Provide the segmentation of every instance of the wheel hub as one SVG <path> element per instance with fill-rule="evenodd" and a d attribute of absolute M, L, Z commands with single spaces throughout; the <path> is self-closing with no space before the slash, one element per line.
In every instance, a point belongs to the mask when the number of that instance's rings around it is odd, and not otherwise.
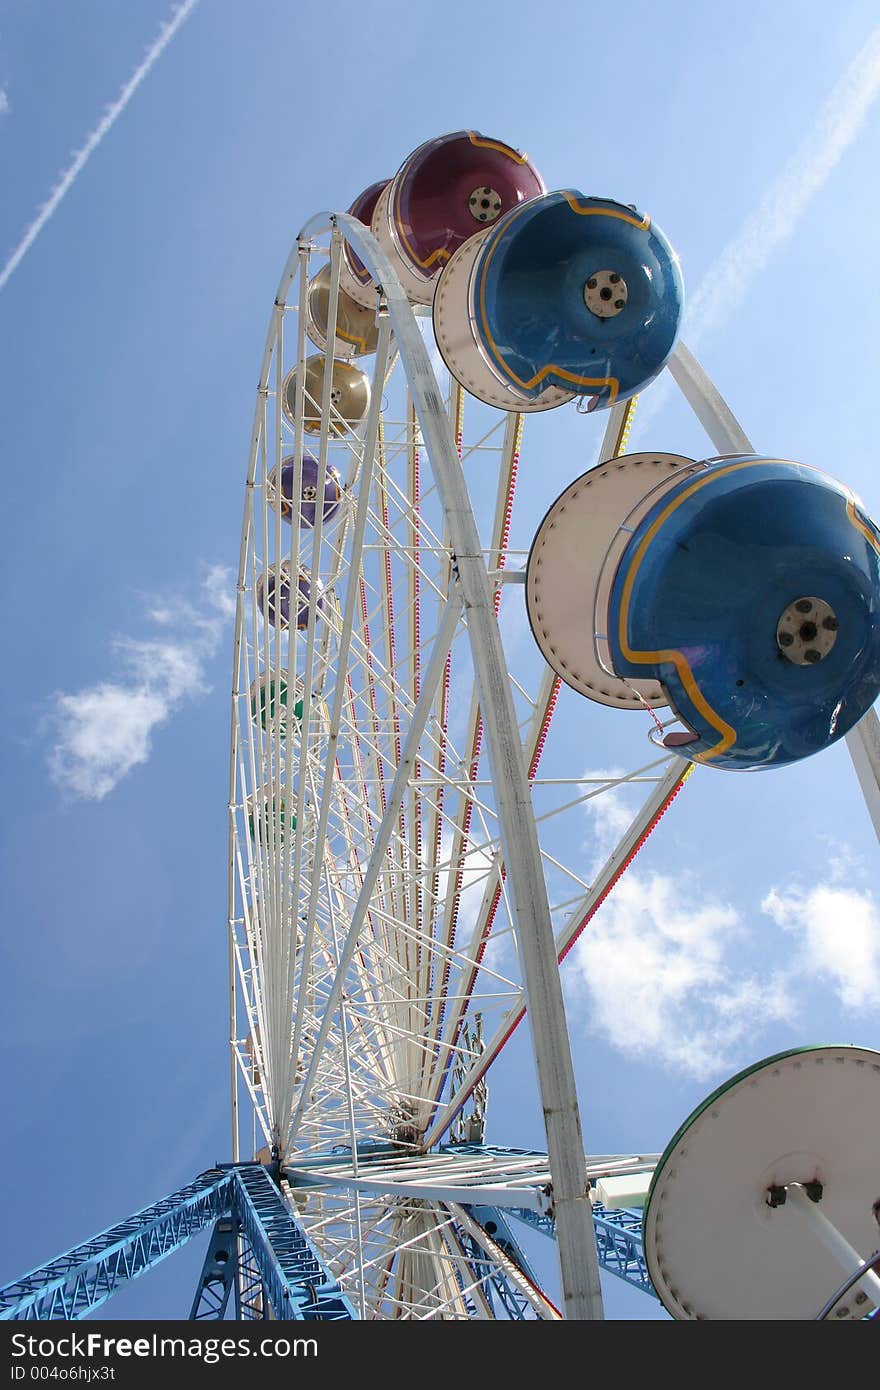
<path fill-rule="evenodd" d="M 587 308 L 597 317 L 604 319 L 613 317 L 620 313 L 626 305 L 628 297 L 628 289 L 625 281 L 618 272 L 610 269 L 595 271 L 588 279 L 584 287 L 584 298 Z"/>
<path fill-rule="evenodd" d="M 777 625 L 776 638 L 780 651 L 785 658 L 796 665 L 815 665 L 826 657 L 836 642 L 839 623 L 835 612 L 827 602 L 814 596 L 804 596 L 792 601 L 782 612 Z"/>
<path fill-rule="evenodd" d="M 469 211 L 476 221 L 482 223 L 494 222 L 501 215 L 501 195 L 495 190 L 489 187 L 480 187 L 473 190 L 468 200 Z"/>

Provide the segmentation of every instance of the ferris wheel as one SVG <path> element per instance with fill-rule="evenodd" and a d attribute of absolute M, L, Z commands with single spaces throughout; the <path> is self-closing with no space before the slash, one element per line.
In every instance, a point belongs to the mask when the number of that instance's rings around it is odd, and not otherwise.
<path fill-rule="evenodd" d="M 427 142 L 341 213 L 316 215 L 296 237 L 275 295 L 260 369 L 245 490 L 233 656 L 228 852 L 232 1161 L 0 1290 L 0 1319 L 81 1318 L 213 1222 L 190 1319 L 244 1319 L 499 1320 L 603 1317 L 599 1265 L 658 1297 L 673 1317 L 871 1317 L 880 1306 L 880 1254 L 868 1256 L 880 1202 L 875 1188 L 880 1053 L 855 1047 L 807 1046 L 760 1061 L 715 1091 L 682 1125 L 663 1153 L 593 1153 L 581 1127 L 559 966 L 690 777 L 795 763 L 845 736 L 878 834 L 880 824 L 880 533 L 850 489 L 814 468 L 760 455 L 679 335 L 683 298 L 679 261 L 662 231 L 634 206 L 569 190 L 548 192 L 530 159 L 501 141 L 463 130 Z M 486 1120 L 491 1069 L 520 1027 L 530 1036 L 545 1145 L 531 1150 L 490 1143 Z M 711 441 L 712 458 L 626 450 L 636 399 L 666 367 Z M 592 440 L 592 459 L 544 498 L 516 486 L 559 441 L 542 429 L 561 407 Z M 584 810 L 611 801 L 619 834 L 602 862 L 584 850 Z M 555 1239 L 561 1297 L 534 1270 L 523 1230 Z M 616 771 L 592 767 L 580 748 L 611 748 Z M 624 786 L 638 804 L 625 823 L 614 799 Z"/>
<path fill-rule="evenodd" d="M 682 594 L 669 551 L 699 546 L 707 499 L 732 538 L 742 524 L 743 481 L 754 496 L 806 495 L 813 528 L 854 527 L 862 539 L 863 588 L 876 583 L 876 533 L 846 489 L 798 464 L 760 458 L 677 334 L 683 300 L 677 259 L 662 233 L 635 208 L 570 192 L 548 194 L 527 156 L 471 131 L 422 145 L 391 179 L 370 185 L 345 214 L 314 217 L 295 240 L 275 297 L 258 386 L 241 542 L 230 755 L 230 866 L 232 1094 L 236 1159 L 250 1150 L 274 1170 L 300 1225 L 359 1317 L 385 1319 L 504 1317 L 602 1316 L 590 1192 L 645 1187 L 658 1155 L 584 1155 L 558 965 L 699 762 L 738 767 L 793 760 L 846 733 L 870 707 L 880 685 L 877 636 L 858 598 L 826 564 L 822 586 L 805 564 L 774 610 L 773 670 L 748 647 L 748 601 L 713 595 L 726 624 L 719 640 L 746 664 L 734 683 L 711 653 L 701 663 L 688 645 L 697 611 Z M 593 467 L 547 504 L 545 519 L 517 516 L 517 474 L 528 458 L 524 418 L 561 407 L 606 413 Z M 485 1133 L 487 1075 L 513 1032 L 528 1020 L 548 1141 L 545 1155 L 491 1148 Z M 624 452 L 637 395 L 667 363 L 723 459 Z M 653 736 L 636 740 L 629 768 L 586 781 L 554 719 L 561 700 L 641 714 Z M 585 803 L 625 784 L 640 791 L 642 806 L 599 871 L 585 869 L 578 825 Z M 541 1289 L 513 1235 L 512 1217 L 554 1229 L 562 1274 L 562 1308 Z M 813 721 L 790 696 L 791 679 L 812 683 Z M 762 708 L 745 709 L 741 688 L 765 680 Z M 525 607 L 535 641 L 509 640 Z M 785 542 L 803 560 L 797 527 Z"/>

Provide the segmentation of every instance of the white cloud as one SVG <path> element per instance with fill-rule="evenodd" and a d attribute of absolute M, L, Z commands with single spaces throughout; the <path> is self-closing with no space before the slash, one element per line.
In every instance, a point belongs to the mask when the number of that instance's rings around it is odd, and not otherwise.
<path fill-rule="evenodd" d="M 572 952 L 572 973 L 567 978 L 567 994 L 574 1008 L 586 1009 L 589 1026 L 626 1054 L 649 1056 L 657 1063 L 702 1080 L 738 1060 L 738 1045 L 764 1021 L 791 1017 L 794 1008 L 783 971 L 773 971 L 759 979 L 743 973 L 740 957 L 749 934 L 734 906 L 712 897 L 693 875 L 644 874 L 634 865 L 623 875 Z M 591 874 L 598 870 L 630 825 L 637 805 L 647 793 L 647 786 L 612 785 L 622 772 L 615 769 L 589 769 L 582 774 L 587 787 L 606 781 L 610 786 L 584 803 L 591 834 L 584 847 Z"/>
<path fill-rule="evenodd" d="M 151 605 L 148 616 L 170 634 L 162 640 L 122 638 L 113 643 L 123 670 L 118 681 L 103 681 L 72 694 L 58 693 L 51 722 L 56 733 L 49 755 L 50 775 L 57 785 L 77 797 L 101 800 L 134 768 L 149 760 L 154 732 L 185 702 L 198 698 L 209 690 L 204 665 L 214 655 L 234 605 L 232 573 L 216 565 L 208 571 L 203 585 L 201 605 L 178 601 Z"/>
<path fill-rule="evenodd" d="M 201 689 L 201 661 L 190 646 L 185 646 L 172 642 L 140 641 L 125 639 L 117 643 L 118 650 L 122 651 L 133 676 L 140 685 L 162 690 L 170 703 L 196 697 Z"/>
<path fill-rule="evenodd" d="M 215 565 L 208 568 L 203 581 L 199 602 L 194 604 L 178 597 L 164 600 L 149 600 L 147 615 L 151 621 L 162 627 L 180 627 L 185 625 L 212 638 L 223 625 L 223 621 L 232 617 L 237 609 L 233 577 L 228 567 L 221 565 Z"/>
<path fill-rule="evenodd" d="M 777 973 L 764 978 L 744 977 L 735 957 L 746 933 L 737 911 L 729 904 L 712 900 L 681 878 L 657 874 L 643 875 L 631 869 L 623 876 L 573 952 L 574 977 L 568 993 L 587 1002 L 590 1026 L 623 1052 L 639 1055 L 700 1079 L 732 1064 L 738 1045 L 754 1031 L 756 1024 L 791 1016 L 792 1005 L 783 977 Z"/>
<path fill-rule="evenodd" d="M 797 949 L 781 951 L 764 936 L 763 955 L 775 951 L 778 963 L 764 966 L 759 978 L 741 964 L 749 946 L 749 930 L 736 907 L 713 898 L 693 875 L 643 874 L 636 865 L 626 871 L 572 953 L 574 969 L 566 987 L 572 1007 L 588 1012 L 588 1025 L 622 1051 L 643 1056 L 700 1079 L 740 1062 L 743 1043 L 772 1021 L 791 1021 L 799 1014 L 798 994 L 811 979 L 832 983 L 841 1007 L 862 1011 L 880 1005 L 880 911 L 871 893 L 852 887 L 861 866 L 846 846 L 829 841 L 824 848 L 827 880 L 809 889 L 773 887 L 761 903 L 761 911 L 785 932 L 798 938 Z M 630 823 L 637 790 L 616 787 L 584 804 L 593 833 L 586 847 L 598 868 Z M 616 772 L 586 771 L 585 779 L 615 778 Z"/>
<path fill-rule="evenodd" d="M 832 885 L 847 884 L 851 886 L 857 880 L 865 881 L 867 877 L 866 867 L 862 859 L 848 846 L 839 842 L 829 834 L 819 837 L 823 850 L 823 857 L 826 863 L 827 875 L 827 884 Z"/>
<path fill-rule="evenodd" d="M 843 1006 L 857 1010 L 875 1008 L 880 1001 L 880 916 L 872 894 L 825 884 L 804 892 L 794 888 L 780 892 L 775 886 L 762 902 L 761 908 L 778 926 L 800 938 L 803 952 L 799 969 L 831 981 Z"/>
<path fill-rule="evenodd" d="M 203 588 L 208 602 L 213 609 L 224 618 L 232 618 L 236 610 L 236 602 L 234 582 L 231 570 L 222 564 L 209 567 L 203 583 Z"/>
<path fill-rule="evenodd" d="M 116 684 L 103 683 L 74 695 L 61 695 L 58 700 L 57 720 L 62 732 L 50 755 L 50 771 L 56 783 L 79 797 L 102 800 L 134 766 L 146 762 L 151 751 L 150 736 L 153 730 L 167 718 L 172 705 L 161 691 Z"/>
<path fill-rule="evenodd" d="M 10 104 L 7 92 L 4 89 L 0 88 L 0 115 L 3 115 L 9 112 L 10 108 Z"/>

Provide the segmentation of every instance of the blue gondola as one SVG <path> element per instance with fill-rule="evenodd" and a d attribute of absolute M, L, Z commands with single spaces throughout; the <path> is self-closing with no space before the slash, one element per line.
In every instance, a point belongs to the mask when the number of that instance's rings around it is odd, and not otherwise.
<path fill-rule="evenodd" d="M 648 218 L 631 207 L 607 199 L 587 197 L 576 191 L 560 191 L 538 197 L 505 215 L 485 244 L 473 272 L 471 309 L 475 338 L 487 363 L 504 384 L 532 398 L 550 385 L 591 397 L 591 408 L 609 406 L 633 396 L 659 373 L 672 352 L 683 312 L 683 287 L 678 258 L 664 235 Z"/>
<path fill-rule="evenodd" d="M 656 677 L 686 728 L 666 744 L 688 759 L 722 768 L 760 768 L 789 763 L 815 753 L 843 736 L 871 706 L 880 691 L 880 535 L 848 489 L 820 471 L 796 463 L 746 455 L 715 460 L 705 473 L 684 480 L 661 498 L 634 531 L 617 569 L 609 602 L 608 635 L 614 670 L 622 677 Z"/>

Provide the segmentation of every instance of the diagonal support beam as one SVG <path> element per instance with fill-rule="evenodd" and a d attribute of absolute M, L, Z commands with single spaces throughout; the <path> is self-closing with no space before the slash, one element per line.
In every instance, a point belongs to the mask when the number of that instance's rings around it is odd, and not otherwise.
<path fill-rule="evenodd" d="M 645 1293 L 657 1297 L 649 1275 L 643 1249 L 641 1212 L 629 1209 L 606 1209 L 597 1202 L 593 1204 L 593 1220 L 600 1267 Z M 551 1216 L 521 1208 L 507 1210 L 506 1214 L 540 1231 L 552 1239 L 556 1238 L 555 1222 Z"/>
<path fill-rule="evenodd" d="M 275 1317 L 280 1320 L 355 1320 L 359 1314 L 324 1266 L 316 1250 L 295 1219 L 265 1168 L 260 1163 L 236 1167 L 233 1209 L 249 1242 Z"/>
<path fill-rule="evenodd" d="M 230 1214 L 219 1219 L 215 1225 L 205 1258 L 196 1293 L 189 1316 L 189 1320 L 223 1320 L 225 1316 L 230 1294 L 236 1283 L 238 1275 L 238 1243 L 239 1223 Z"/>
<path fill-rule="evenodd" d="M 231 1290 L 235 1287 L 237 1317 L 267 1316 L 266 1297 L 276 1319 L 326 1320 L 353 1319 L 358 1315 L 326 1268 L 264 1167 L 257 1163 L 209 1169 L 192 1183 L 0 1290 L 0 1320 L 80 1320 L 105 1303 L 118 1289 L 143 1274 L 214 1222 L 214 1230 L 189 1318 L 195 1320 L 224 1318 Z M 242 1279 L 237 1278 L 242 1250 L 246 1256 Z"/>
<path fill-rule="evenodd" d="M 119 1288 L 152 1268 L 229 1210 L 233 1189 L 232 1171 L 215 1169 L 202 1174 L 190 1185 L 103 1232 L 0 1290 L 0 1320 L 80 1320 L 105 1303 Z"/>
<path fill-rule="evenodd" d="M 469 1208 L 453 1205 L 450 1209 L 459 1224 L 461 1236 L 476 1268 L 482 1271 L 501 1303 L 510 1320 L 561 1320 L 562 1315 L 542 1291 L 529 1270 L 501 1212 L 490 1208 Z"/>

